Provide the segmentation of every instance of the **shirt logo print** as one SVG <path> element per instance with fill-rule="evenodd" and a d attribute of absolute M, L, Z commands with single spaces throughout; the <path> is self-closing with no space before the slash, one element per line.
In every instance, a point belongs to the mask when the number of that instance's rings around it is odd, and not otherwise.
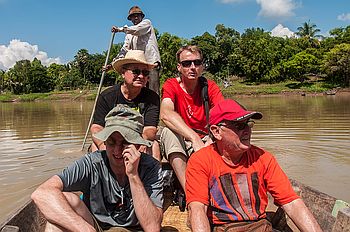
<path fill-rule="evenodd" d="M 189 118 L 192 118 L 193 114 L 193 112 L 190 105 L 188 105 L 187 108 L 186 112 L 187 110 L 187 114 Z"/>

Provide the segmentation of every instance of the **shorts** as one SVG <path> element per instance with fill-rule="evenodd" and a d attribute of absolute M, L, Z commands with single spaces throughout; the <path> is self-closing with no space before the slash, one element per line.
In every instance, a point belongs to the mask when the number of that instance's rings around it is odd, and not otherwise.
<path fill-rule="evenodd" d="M 188 159 L 190 156 L 194 151 L 194 150 L 192 146 L 192 142 L 185 140 L 184 137 L 174 132 L 168 128 L 164 127 L 161 133 L 160 137 L 160 141 L 161 153 L 166 160 L 169 160 L 169 155 L 173 153 L 180 153 L 184 155 Z M 210 137 L 206 136 L 201 140 L 205 141 Z"/>
<path fill-rule="evenodd" d="M 96 231 L 97 232 L 105 232 L 103 231 L 108 232 L 139 232 L 143 231 L 142 229 L 132 228 L 116 227 L 111 227 L 108 229 L 103 230 L 98 223 L 96 218 L 93 216 L 94 223 L 94 227 Z"/>

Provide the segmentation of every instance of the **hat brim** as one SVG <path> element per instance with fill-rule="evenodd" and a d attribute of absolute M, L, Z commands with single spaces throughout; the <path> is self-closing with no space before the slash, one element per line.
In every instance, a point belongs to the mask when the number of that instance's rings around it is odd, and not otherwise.
<path fill-rule="evenodd" d="M 121 74 L 122 72 L 122 66 L 126 64 L 142 64 L 147 65 L 149 70 L 153 69 L 156 65 L 157 64 L 151 64 L 138 59 L 122 58 L 120 59 L 118 59 L 112 62 L 112 67 L 113 65 L 114 70 Z"/>
<path fill-rule="evenodd" d="M 153 142 L 143 139 L 139 133 L 135 131 L 125 127 L 121 126 L 112 126 L 110 127 L 105 127 L 104 129 L 97 133 L 93 135 L 96 138 L 103 141 L 106 141 L 111 134 L 116 131 L 120 133 L 128 143 L 133 144 L 144 145 L 148 147 L 151 147 Z"/>
<path fill-rule="evenodd" d="M 136 14 L 141 14 L 143 19 L 145 16 L 143 13 L 144 12 L 135 12 L 133 13 L 128 15 L 127 19 L 130 20 L 131 20 L 131 15 Z"/>
<path fill-rule="evenodd" d="M 246 114 L 243 115 L 237 118 L 233 119 L 230 120 L 238 121 L 242 121 L 246 119 L 249 119 L 250 118 L 259 120 L 260 119 L 263 117 L 262 113 L 258 112 L 251 111 L 247 111 Z"/>

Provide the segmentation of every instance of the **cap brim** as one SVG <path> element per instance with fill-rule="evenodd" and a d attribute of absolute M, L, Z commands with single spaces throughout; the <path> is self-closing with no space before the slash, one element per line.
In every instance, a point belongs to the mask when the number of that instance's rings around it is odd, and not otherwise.
<path fill-rule="evenodd" d="M 248 110 L 247 114 L 245 114 L 242 116 L 235 119 L 233 120 L 236 121 L 240 121 L 250 118 L 259 120 L 260 119 L 263 117 L 262 113 L 259 112 L 249 111 Z"/>
<path fill-rule="evenodd" d="M 112 126 L 110 127 L 105 127 L 104 129 L 97 133 L 93 135 L 96 138 L 103 141 L 106 141 L 111 134 L 116 131 L 120 133 L 128 143 L 133 144 L 144 145 L 148 147 L 151 147 L 153 142 L 143 139 L 139 133 L 135 131 L 128 128 L 123 127 L 119 126 Z"/>
<path fill-rule="evenodd" d="M 120 73 L 122 72 L 122 66 L 126 64 L 142 64 L 147 65 L 150 70 L 154 68 L 157 65 L 153 64 L 147 63 L 141 60 L 135 59 L 122 58 L 120 59 L 118 61 L 118 59 L 112 62 L 112 67 L 113 65 L 114 70 Z"/>

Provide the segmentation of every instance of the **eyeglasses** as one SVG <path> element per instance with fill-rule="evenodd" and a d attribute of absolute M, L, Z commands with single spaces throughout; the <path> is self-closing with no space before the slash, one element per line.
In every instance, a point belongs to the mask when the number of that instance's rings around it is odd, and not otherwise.
<path fill-rule="evenodd" d="M 232 128 L 238 131 L 244 130 L 247 126 L 250 128 L 252 128 L 254 126 L 255 122 L 253 120 L 249 120 L 245 122 L 228 121 L 224 123 L 219 123 L 216 125 L 220 126 L 224 126 L 228 128 L 232 129 Z"/>
<path fill-rule="evenodd" d="M 192 64 L 193 63 L 195 67 L 199 67 L 198 66 L 202 65 L 202 61 L 201 59 L 197 59 L 195 60 L 188 60 L 180 61 L 180 62 L 182 66 L 187 68 L 191 66 Z"/>
<path fill-rule="evenodd" d="M 132 69 L 134 70 L 130 70 L 133 74 L 138 76 L 142 73 L 143 76 L 148 76 L 150 73 L 150 71 L 148 70 Z"/>

